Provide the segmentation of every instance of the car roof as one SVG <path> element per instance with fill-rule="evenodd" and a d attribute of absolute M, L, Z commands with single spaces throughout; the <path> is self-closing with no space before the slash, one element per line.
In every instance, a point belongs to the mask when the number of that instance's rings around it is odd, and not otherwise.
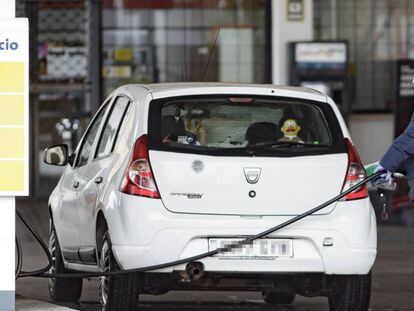
<path fill-rule="evenodd" d="M 179 82 L 175 83 L 164 83 L 142 84 L 131 84 L 122 86 L 117 90 L 122 92 L 122 90 L 128 91 L 128 93 L 136 95 L 146 93 L 150 93 L 153 99 L 167 97 L 202 94 L 240 94 L 265 95 L 289 97 L 299 98 L 312 100 L 316 100 L 322 102 L 327 102 L 327 98 L 326 95 L 316 90 L 310 88 L 290 86 L 280 86 L 269 84 L 256 84 L 234 83 L 202 82 Z"/>
<path fill-rule="evenodd" d="M 280 86 L 269 84 L 258 84 L 236 83 L 230 83 L 208 82 L 178 82 L 174 83 L 158 83 L 141 85 L 146 88 L 152 92 L 159 92 L 175 90 L 180 89 L 205 88 L 223 87 L 228 87 L 251 88 L 255 88 L 279 90 L 290 90 L 316 94 L 321 95 L 323 94 L 318 91 L 310 88 L 290 86 Z"/>

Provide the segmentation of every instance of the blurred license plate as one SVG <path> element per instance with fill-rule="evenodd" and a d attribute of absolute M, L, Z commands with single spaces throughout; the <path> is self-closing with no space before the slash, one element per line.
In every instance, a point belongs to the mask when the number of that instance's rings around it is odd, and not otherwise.
<path fill-rule="evenodd" d="M 264 259 L 273 259 L 279 257 L 293 257 L 293 241 L 288 239 L 257 239 L 253 243 L 234 248 L 233 248 L 231 252 L 225 252 L 217 254 L 216 257 L 219 257 L 221 259 L 255 259 L 259 260 Z M 243 239 L 223 239 L 211 238 L 209 241 L 209 252 L 218 248 L 223 248 L 231 244 L 235 244 Z"/>

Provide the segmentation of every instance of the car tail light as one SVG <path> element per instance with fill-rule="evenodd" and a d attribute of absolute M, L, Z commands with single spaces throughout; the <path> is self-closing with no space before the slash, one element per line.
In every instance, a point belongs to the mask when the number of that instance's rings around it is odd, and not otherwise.
<path fill-rule="evenodd" d="M 342 191 L 343 192 L 360 182 L 366 178 L 366 173 L 362 163 L 355 147 L 351 141 L 347 137 L 345 140 L 346 148 L 348 156 L 348 162 L 347 173 L 345 178 L 344 185 Z M 368 197 L 368 192 L 367 187 L 368 186 L 364 185 L 350 193 L 340 200 L 345 201 L 366 198 Z"/>
<path fill-rule="evenodd" d="M 133 195 L 155 198 L 160 198 L 160 197 L 152 171 L 149 159 L 148 146 L 148 139 L 147 135 L 141 135 L 135 143 L 132 155 L 121 186 L 121 192 Z"/>

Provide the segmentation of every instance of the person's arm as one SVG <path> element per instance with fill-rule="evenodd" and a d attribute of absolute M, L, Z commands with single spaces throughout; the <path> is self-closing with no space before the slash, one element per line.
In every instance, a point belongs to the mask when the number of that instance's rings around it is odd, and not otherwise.
<path fill-rule="evenodd" d="M 380 162 L 380 165 L 387 170 L 391 172 L 395 172 L 403 163 L 407 159 L 414 156 L 414 121 L 411 121 L 410 123 L 403 133 L 397 138 L 394 141 L 382 158 Z"/>

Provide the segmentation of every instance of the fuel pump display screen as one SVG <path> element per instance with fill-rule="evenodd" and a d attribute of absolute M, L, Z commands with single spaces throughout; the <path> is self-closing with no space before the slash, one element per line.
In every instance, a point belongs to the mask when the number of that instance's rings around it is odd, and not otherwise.
<path fill-rule="evenodd" d="M 347 64 L 347 46 L 345 42 L 300 42 L 295 44 L 295 61 L 298 69 L 318 69 L 339 71 L 346 70 Z"/>
<path fill-rule="evenodd" d="M 19 196 L 28 195 L 28 68 L 28 24 L 27 19 L 23 19 L 4 20 L 0 21 L 0 196 Z"/>

